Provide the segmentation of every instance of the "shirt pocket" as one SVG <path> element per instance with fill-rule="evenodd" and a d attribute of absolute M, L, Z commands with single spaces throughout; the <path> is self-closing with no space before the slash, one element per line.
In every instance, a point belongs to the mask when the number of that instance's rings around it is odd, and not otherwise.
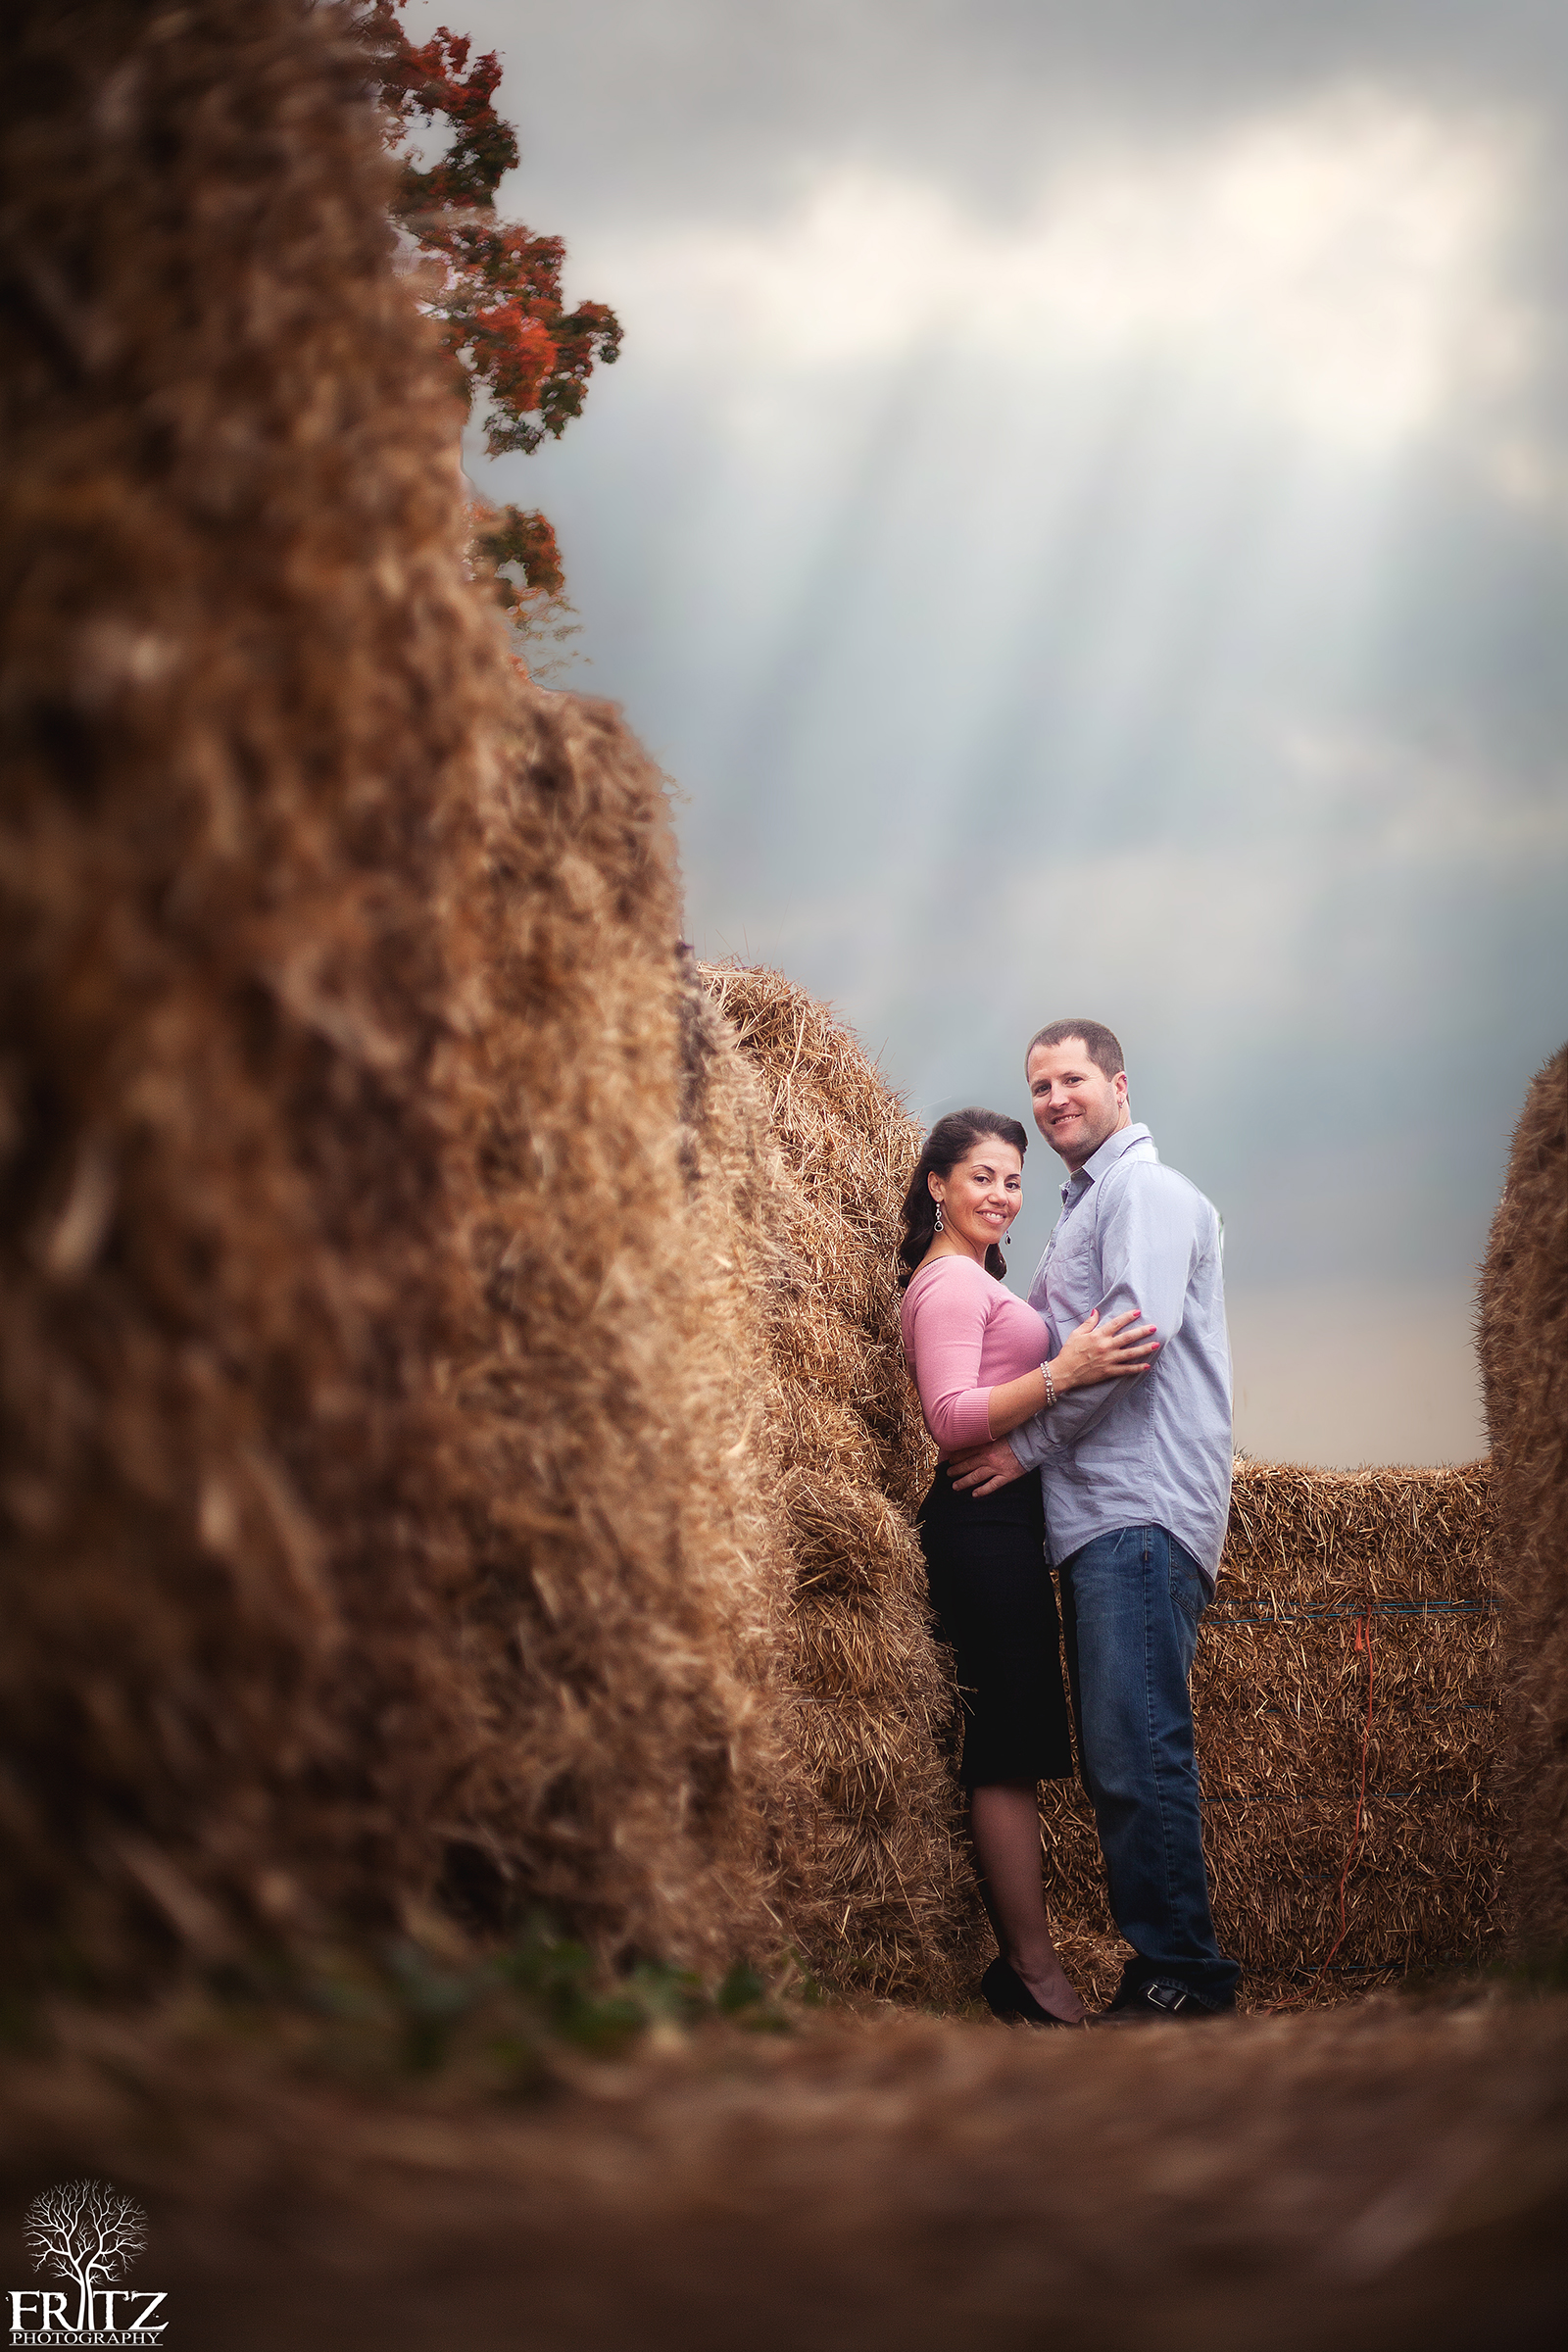
<path fill-rule="evenodd" d="M 1081 1322 L 1097 1301 L 1100 1277 L 1096 1258 L 1094 1222 L 1086 1215 L 1072 1221 L 1056 1243 L 1046 1267 L 1047 1292 L 1055 1315 L 1066 1318 L 1066 1327 L 1058 1332 L 1063 1345 L 1073 1328 Z"/>

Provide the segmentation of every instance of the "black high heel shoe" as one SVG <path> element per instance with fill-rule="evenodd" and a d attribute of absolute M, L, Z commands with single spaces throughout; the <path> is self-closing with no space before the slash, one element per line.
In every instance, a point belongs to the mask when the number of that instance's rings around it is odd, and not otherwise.
<path fill-rule="evenodd" d="M 1004 2023 L 1021 2022 L 1038 2027 L 1064 2027 L 1069 2023 L 1042 2006 L 1007 1962 L 1000 1954 L 986 1971 L 981 1984 L 981 1991 L 994 2015 Z"/>

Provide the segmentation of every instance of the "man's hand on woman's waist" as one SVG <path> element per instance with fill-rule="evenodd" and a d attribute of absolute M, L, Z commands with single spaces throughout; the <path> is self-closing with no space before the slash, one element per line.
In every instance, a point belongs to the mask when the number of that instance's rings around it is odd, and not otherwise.
<path fill-rule="evenodd" d="M 1004 1438 L 982 1447 L 973 1447 L 955 1453 L 946 1464 L 956 1490 L 983 1495 L 993 1493 L 1021 1476 L 1034 1474 L 1021 1463 Z"/>

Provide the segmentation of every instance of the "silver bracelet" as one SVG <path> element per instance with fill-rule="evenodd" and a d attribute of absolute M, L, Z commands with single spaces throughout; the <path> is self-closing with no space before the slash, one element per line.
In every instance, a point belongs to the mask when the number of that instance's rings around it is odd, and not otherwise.
<path fill-rule="evenodd" d="M 1049 1363 L 1041 1366 L 1046 1390 L 1046 1409 L 1053 1407 L 1057 1400 L 1056 1395 Z"/>

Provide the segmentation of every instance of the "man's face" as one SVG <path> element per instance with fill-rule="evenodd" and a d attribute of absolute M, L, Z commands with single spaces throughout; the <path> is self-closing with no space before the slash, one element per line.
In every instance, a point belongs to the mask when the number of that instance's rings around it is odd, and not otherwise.
<path fill-rule="evenodd" d="M 1125 1072 L 1108 1079 L 1092 1059 L 1081 1040 L 1070 1039 L 1058 1046 L 1036 1045 L 1028 1056 L 1027 1073 L 1034 1118 L 1041 1135 L 1075 1173 L 1112 1132 L 1129 1123 L 1128 1087 Z"/>

